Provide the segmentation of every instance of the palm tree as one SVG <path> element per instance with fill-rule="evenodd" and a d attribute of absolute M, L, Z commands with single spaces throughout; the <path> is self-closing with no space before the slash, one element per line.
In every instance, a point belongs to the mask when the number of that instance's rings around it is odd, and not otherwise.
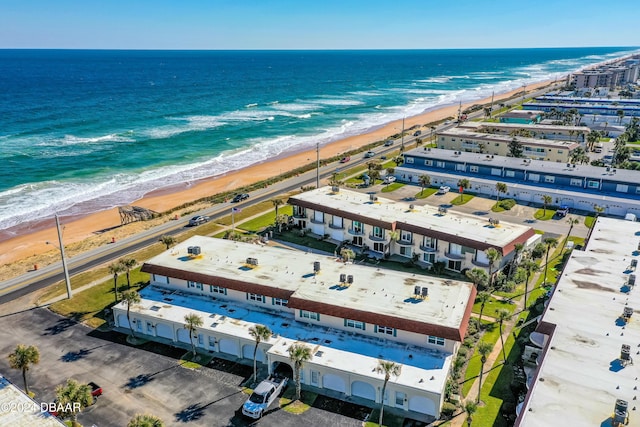
<path fill-rule="evenodd" d="M 136 414 L 129 422 L 126 427 L 164 427 L 164 424 L 162 420 L 154 415 L 144 414 Z"/>
<path fill-rule="evenodd" d="M 594 131 L 589 132 L 587 136 L 587 148 L 589 151 L 593 151 L 595 147 L 595 145 L 599 140 L 601 136 L 600 132 L 594 130 Z"/>
<path fill-rule="evenodd" d="M 345 247 L 340 250 L 340 255 L 345 263 L 350 261 L 351 260 L 355 259 L 355 252 L 351 249 Z"/>
<path fill-rule="evenodd" d="M 594 205 L 594 207 L 595 217 L 593 222 L 593 226 L 595 226 L 595 222 L 596 223 L 599 216 L 599 215 L 605 211 L 605 207 L 597 205 Z"/>
<path fill-rule="evenodd" d="M 129 325 L 132 337 L 136 338 L 131 322 L 130 315 L 130 309 L 132 305 L 139 304 L 141 300 L 140 294 L 134 290 L 130 290 L 123 293 L 123 301 L 127 306 L 127 314 L 126 314 Z"/>
<path fill-rule="evenodd" d="M 184 316 L 185 321 L 184 328 L 188 330 L 189 332 L 193 355 L 194 359 L 196 355 L 196 349 L 194 341 L 194 336 L 197 331 L 197 328 L 203 326 L 203 321 L 201 317 L 197 314 L 193 313 L 190 313 Z"/>
<path fill-rule="evenodd" d="M 131 258 L 124 258 L 119 261 L 122 265 L 126 271 L 127 285 L 127 289 L 131 289 L 130 280 L 130 271 L 137 263 L 135 259 Z"/>
<path fill-rule="evenodd" d="M 499 329 L 502 348 L 503 358 L 504 363 L 506 363 L 506 355 L 504 345 L 504 340 L 502 334 L 502 329 L 504 321 L 506 321 L 510 320 L 511 316 L 510 312 L 504 309 L 501 309 L 497 310 L 497 318 L 499 322 Z"/>
<path fill-rule="evenodd" d="M 478 301 L 481 305 L 480 308 L 479 318 L 479 322 L 480 326 L 482 325 L 481 321 L 484 308 L 485 308 L 485 304 L 490 301 L 491 297 L 491 293 L 484 291 L 477 293 L 476 300 L 477 303 Z"/>
<path fill-rule="evenodd" d="M 470 181 L 467 179 L 460 179 L 459 181 L 458 179 L 457 186 L 459 187 L 460 191 L 460 199 L 462 202 L 463 198 L 464 190 L 470 188 Z"/>
<path fill-rule="evenodd" d="M 294 380 L 296 384 L 296 400 L 300 400 L 301 396 L 301 388 L 300 371 L 302 367 L 304 362 L 311 360 L 312 357 L 311 348 L 304 344 L 298 343 L 293 343 L 289 348 L 288 352 L 291 360 L 294 364 Z"/>
<path fill-rule="evenodd" d="M 467 401 L 464 405 L 464 409 L 467 414 L 467 426 L 470 427 L 472 422 L 472 418 L 473 414 L 477 411 L 477 405 L 475 402 L 471 401 Z"/>
<path fill-rule="evenodd" d="M 569 217 L 567 220 L 567 223 L 569 223 L 570 227 L 566 238 L 564 242 L 563 247 L 567 244 L 566 243 L 570 237 L 573 227 L 579 223 L 580 222 L 577 218 L 573 218 Z"/>
<path fill-rule="evenodd" d="M 548 260 L 550 249 L 558 246 L 558 239 L 554 238 L 546 238 L 543 243 L 546 247 L 545 265 L 544 270 L 544 275 L 543 286 L 546 285 L 547 274 L 548 266 Z"/>
<path fill-rule="evenodd" d="M 477 401 L 478 405 L 480 402 L 480 398 L 484 365 L 486 363 L 487 357 L 491 352 L 493 348 L 491 344 L 484 341 L 480 341 L 477 347 L 477 351 L 481 356 L 481 369 L 479 375 L 479 381 Z"/>
<path fill-rule="evenodd" d="M 489 263 L 489 288 L 493 290 L 493 274 L 492 270 L 496 263 L 499 263 L 502 256 L 498 250 L 494 248 L 490 248 L 485 251 L 485 253 Z"/>
<path fill-rule="evenodd" d="M 394 245 L 400 238 L 400 233 L 396 230 L 392 231 L 391 230 L 388 234 L 390 240 L 389 249 L 389 255 L 393 254 Z"/>
<path fill-rule="evenodd" d="M 282 200 L 278 198 L 274 198 L 276 199 L 272 199 L 271 201 L 275 209 L 275 217 L 279 216 L 278 215 L 278 207 L 284 204 L 283 200 Z"/>
<path fill-rule="evenodd" d="M 620 124 L 623 118 L 624 118 L 625 114 L 623 110 L 617 110 L 618 121 Z"/>
<path fill-rule="evenodd" d="M 8 356 L 11 368 L 21 370 L 26 394 L 29 394 L 27 379 L 26 375 L 31 366 L 31 365 L 38 364 L 40 356 L 38 348 L 32 345 L 27 346 L 22 344 L 19 344 L 12 353 Z"/>
<path fill-rule="evenodd" d="M 541 196 L 543 203 L 543 216 L 546 216 L 546 210 L 547 206 L 551 204 L 553 200 L 553 198 L 549 195 L 543 195 Z"/>
<path fill-rule="evenodd" d="M 255 345 L 253 355 L 254 368 L 253 377 L 254 381 L 257 381 L 257 358 L 256 358 L 258 347 L 261 341 L 265 341 L 272 337 L 272 331 L 266 326 L 257 324 L 249 329 L 249 333 L 255 340 Z"/>
<path fill-rule="evenodd" d="M 525 289 L 524 298 L 524 309 L 526 310 L 528 306 L 527 303 L 528 292 L 529 282 L 531 277 L 533 273 L 537 272 L 539 270 L 539 266 L 536 262 L 531 259 L 526 259 L 522 264 L 522 269 L 523 267 L 526 273 Z"/>
<path fill-rule="evenodd" d="M 500 194 L 503 193 L 507 193 L 508 190 L 507 183 L 497 182 L 495 188 L 496 186 L 497 198 L 497 202 L 499 202 Z"/>
<path fill-rule="evenodd" d="M 421 189 L 420 195 L 422 196 L 425 187 L 426 187 L 430 186 L 431 182 L 431 179 L 429 175 L 420 175 L 418 179 L 419 183 L 420 183 Z"/>
<path fill-rule="evenodd" d="M 380 359 L 376 368 L 376 372 L 384 374 L 384 380 L 382 389 L 381 394 L 381 403 L 379 419 L 379 425 L 382 426 L 383 421 L 384 399 L 387 384 L 391 376 L 392 375 L 396 377 L 400 376 L 402 365 L 395 363 L 396 362 L 382 360 Z"/>
<path fill-rule="evenodd" d="M 55 391 L 57 400 L 57 405 L 60 409 L 59 415 L 63 418 L 70 418 L 72 427 L 78 426 L 77 419 L 78 413 L 93 403 L 93 399 L 91 387 L 87 384 L 81 384 L 77 381 L 73 379 L 68 379 L 66 383 L 56 387 Z"/>
<path fill-rule="evenodd" d="M 485 270 L 481 268 L 474 268 L 465 272 L 466 277 L 475 285 L 476 289 L 484 288 L 488 285 L 489 277 Z"/>
<path fill-rule="evenodd" d="M 430 126 L 430 143 L 433 143 L 433 136 L 434 132 L 436 129 L 436 127 L 434 126 Z"/>
<path fill-rule="evenodd" d="M 117 304 L 118 300 L 118 290 L 117 283 L 118 275 L 124 271 L 125 269 L 123 265 L 119 262 L 116 262 L 109 265 L 108 268 L 109 273 L 113 274 L 114 280 L 114 293 L 115 301 Z"/>
<path fill-rule="evenodd" d="M 165 245 L 167 250 L 169 250 L 171 246 L 175 244 L 177 242 L 175 238 L 172 236 L 166 235 L 164 235 L 160 237 L 159 241 L 160 241 Z"/>

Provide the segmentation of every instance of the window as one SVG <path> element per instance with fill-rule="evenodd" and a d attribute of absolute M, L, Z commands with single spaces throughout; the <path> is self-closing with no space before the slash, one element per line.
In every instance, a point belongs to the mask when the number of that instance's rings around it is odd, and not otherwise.
<path fill-rule="evenodd" d="M 423 247 L 428 249 L 437 250 L 437 239 L 432 237 L 426 236 L 423 239 Z"/>
<path fill-rule="evenodd" d="M 445 162 L 441 161 L 437 161 L 437 167 L 442 168 L 446 167 L 445 166 Z"/>
<path fill-rule="evenodd" d="M 412 157 L 406 157 L 405 159 L 405 163 L 409 164 L 413 164 L 414 162 L 414 158 Z"/>
<path fill-rule="evenodd" d="M 194 288 L 202 290 L 203 288 L 203 287 L 202 283 L 198 282 L 191 281 L 187 281 L 187 284 L 188 288 Z"/>
<path fill-rule="evenodd" d="M 247 293 L 247 299 L 252 301 L 263 302 L 265 301 L 265 297 L 264 296 L 259 294 Z"/>
<path fill-rule="evenodd" d="M 272 305 L 282 306 L 286 306 L 289 300 L 277 298 L 272 298 Z"/>
<path fill-rule="evenodd" d="M 405 393 L 397 391 L 395 393 L 395 405 L 398 406 L 404 406 L 405 398 L 406 397 Z"/>
<path fill-rule="evenodd" d="M 359 247 L 363 246 L 363 240 L 362 236 L 354 236 L 352 240 L 352 244 Z"/>
<path fill-rule="evenodd" d="M 456 170 L 459 171 L 465 171 L 466 169 L 466 165 L 464 164 L 456 164 Z"/>
<path fill-rule="evenodd" d="M 152 279 L 151 281 L 154 282 L 156 281 L 156 278 L 155 274 L 153 274 L 151 275 Z"/>
<path fill-rule="evenodd" d="M 600 185 L 599 181 L 589 180 L 587 185 L 588 185 L 589 188 L 593 188 L 598 189 Z"/>
<path fill-rule="evenodd" d="M 571 186 L 576 186 L 581 187 L 582 185 L 582 179 L 580 178 L 571 178 L 570 183 Z"/>
<path fill-rule="evenodd" d="M 306 208 L 299 206 L 293 206 L 293 210 L 294 216 L 306 217 Z"/>
<path fill-rule="evenodd" d="M 496 176 L 501 176 L 502 172 L 502 169 L 498 168 L 492 168 L 491 171 L 491 175 Z"/>
<path fill-rule="evenodd" d="M 209 289 L 211 293 L 217 293 L 225 295 L 227 294 L 227 290 L 226 288 L 214 285 L 209 285 Z"/>
<path fill-rule="evenodd" d="M 364 232 L 364 228 L 362 223 L 358 221 L 352 221 L 352 228 L 354 232 L 359 233 L 360 233 Z"/>
<path fill-rule="evenodd" d="M 153 324 L 149 322 L 146 322 L 146 327 L 148 335 L 153 333 Z"/>
<path fill-rule="evenodd" d="M 300 317 L 312 320 L 318 320 L 319 322 L 319 315 L 318 313 L 302 310 L 300 310 Z"/>
<path fill-rule="evenodd" d="M 540 176 L 539 174 L 529 174 L 528 180 L 534 182 L 539 182 Z"/>
<path fill-rule="evenodd" d="M 377 252 L 384 252 L 384 243 L 383 243 L 377 242 L 379 243 L 374 243 L 373 248 L 374 251 Z"/>
<path fill-rule="evenodd" d="M 400 255 L 407 257 L 412 257 L 412 247 L 408 246 L 401 246 L 400 249 Z"/>
<path fill-rule="evenodd" d="M 479 169 L 479 167 L 477 166 L 470 166 L 470 172 L 477 173 Z"/>
<path fill-rule="evenodd" d="M 400 237 L 401 241 L 406 242 L 412 242 L 412 233 L 407 231 L 403 231 L 405 230 L 401 231 Z"/>
<path fill-rule="evenodd" d="M 142 324 L 143 322 L 141 320 L 137 319 L 138 320 L 134 320 L 136 321 L 137 329 L 138 331 L 142 331 L 143 327 L 142 329 Z"/>
<path fill-rule="evenodd" d="M 203 334 L 198 334 L 198 346 L 202 347 L 204 344 L 204 338 Z"/>
<path fill-rule="evenodd" d="M 616 189 L 617 192 L 621 192 L 626 193 L 628 192 L 628 185 L 621 184 L 617 184 Z"/>
<path fill-rule="evenodd" d="M 320 211 L 314 211 L 314 221 L 318 223 L 324 223 L 324 213 Z"/>
<path fill-rule="evenodd" d="M 433 336 L 429 336 L 428 339 L 428 343 L 431 344 L 439 345 L 440 346 L 444 346 L 445 344 L 445 339 L 440 337 Z"/>
<path fill-rule="evenodd" d="M 396 335 L 395 330 L 394 328 L 389 327 L 385 326 L 377 325 L 374 331 L 380 334 L 383 334 L 395 336 Z"/>
<path fill-rule="evenodd" d="M 332 219 L 332 225 L 336 228 L 342 228 L 343 226 L 343 218 L 338 216 L 333 216 Z"/>
<path fill-rule="evenodd" d="M 344 319 L 344 326 L 352 328 L 361 330 L 365 330 L 365 324 L 364 322 L 348 319 Z"/>
<path fill-rule="evenodd" d="M 461 255 L 462 253 L 462 246 L 458 244 L 452 243 L 450 243 L 449 248 L 449 253 L 455 255 Z"/>
<path fill-rule="evenodd" d="M 506 170 L 505 172 L 505 176 L 507 177 L 511 177 L 511 178 L 515 177 L 515 171 L 511 170 Z"/>
<path fill-rule="evenodd" d="M 319 372 L 317 371 L 311 371 L 311 384 L 314 385 L 318 385 L 319 383 Z"/>
<path fill-rule="evenodd" d="M 166 283 L 169 284 L 170 284 L 170 278 L 168 277 L 166 277 Z"/>
<path fill-rule="evenodd" d="M 384 230 L 380 227 L 374 226 L 373 228 L 372 235 L 373 237 L 378 238 L 384 238 Z"/>
<path fill-rule="evenodd" d="M 209 343 L 209 347 L 215 347 L 216 343 L 216 338 L 211 336 L 209 336 L 208 339 Z"/>
<path fill-rule="evenodd" d="M 423 261 L 427 263 L 433 264 L 435 261 L 435 253 L 431 252 L 427 252 L 423 253 Z"/>
<path fill-rule="evenodd" d="M 433 161 L 431 160 L 425 160 L 424 163 L 425 166 L 431 166 L 433 165 Z"/>
<path fill-rule="evenodd" d="M 555 178 L 556 177 L 547 175 L 544 179 L 545 183 L 553 183 L 555 182 Z"/>
<path fill-rule="evenodd" d="M 455 271 L 461 271 L 461 261 L 459 260 L 448 260 L 448 269 Z"/>
<path fill-rule="evenodd" d="M 563 154 L 563 150 L 558 150 L 558 154 Z"/>

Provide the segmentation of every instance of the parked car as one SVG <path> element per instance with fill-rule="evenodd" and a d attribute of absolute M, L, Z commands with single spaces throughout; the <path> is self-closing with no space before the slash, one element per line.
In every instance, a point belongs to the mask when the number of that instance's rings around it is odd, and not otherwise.
<path fill-rule="evenodd" d="M 276 376 L 273 375 L 259 383 L 242 407 L 242 413 L 247 416 L 256 419 L 260 419 L 269 407 L 278 397 L 283 392 L 288 380 L 286 377 Z"/>
<path fill-rule="evenodd" d="M 452 123 L 451 122 L 450 120 L 446 120 L 444 123 L 444 125 L 448 125 Z"/>
<path fill-rule="evenodd" d="M 369 152 L 366 152 L 364 156 L 365 158 L 369 158 L 374 157 L 376 153 L 372 151 L 367 151 Z"/>
<path fill-rule="evenodd" d="M 440 186 L 437 192 L 437 194 L 445 194 L 449 192 L 450 191 L 450 187 L 448 186 Z"/>
<path fill-rule="evenodd" d="M 393 140 L 387 140 L 384 144 L 384 146 L 389 147 L 387 146 L 391 146 L 393 145 L 395 141 Z"/>
<path fill-rule="evenodd" d="M 195 226 L 203 224 L 209 221 L 210 217 L 208 216 L 201 215 L 193 217 L 189 221 L 189 226 Z"/>
<path fill-rule="evenodd" d="M 413 136 L 415 136 L 416 137 L 421 135 L 423 133 L 419 130 L 418 130 L 414 132 Z"/>
<path fill-rule="evenodd" d="M 389 176 L 385 176 L 384 181 L 383 179 L 384 184 L 388 184 L 392 183 L 396 181 L 396 177 L 392 175 L 387 175 Z"/>
<path fill-rule="evenodd" d="M 245 200 L 249 198 L 250 196 L 250 195 L 246 193 L 241 193 L 243 194 L 236 194 L 232 200 L 232 203 L 237 203 Z"/>
<path fill-rule="evenodd" d="M 559 218 L 563 218 L 567 215 L 569 214 L 569 208 L 570 207 L 562 205 L 564 206 L 560 206 L 560 208 L 556 211 L 555 215 Z"/>
<path fill-rule="evenodd" d="M 343 157 L 340 161 L 340 163 L 345 163 L 350 161 L 350 156 L 347 156 Z"/>

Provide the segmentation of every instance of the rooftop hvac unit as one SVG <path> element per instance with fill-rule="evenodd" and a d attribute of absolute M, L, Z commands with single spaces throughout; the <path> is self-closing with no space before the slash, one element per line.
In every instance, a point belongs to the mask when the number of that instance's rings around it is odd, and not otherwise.
<path fill-rule="evenodd" d="M 187 250 L 188 252 L 188 254 L 192 255 L 197 256 L 201 254 L 201 247 L 197 246 L 189 246 Z"/>
<path fill-rule="evenodd" d="M 623 318 L 626 320 L 630 318 L 632 316 L 633 312 L 633 308 L 626 306 L 628 307 L 624 307 L 623 314 Z"/>
<path fill-rule="evenodd" d="M 615 404 L 614 413 L 614 425 L 621 424 L 626 424 L 628 421 L 628 402 L 621 399 L 617 399 Z"/>
<path fill-rule="evenodd" d="M 415 286 L 414 287 L 414 295 L 419 296 L 421 293 L 421 287 L 417 285 Z"/>
<path fill-rule="evenodd" d="M 340 188 L 337 186 L 332 186 L 332 192 L 337 193 L 338 193 Z"/>
<path fill-rule="evenodd" d="M 620 359 L 623 361 L 627 361 L 627 362 L 631 360 L 631 350 L 630 345 L 624 344 L 622 344 L 621 348 L 621 352 Z"/>
<path fill-rule="evenodd" d="M 349 284 L 353 284 L 354 279 L 353 275 L 348 275 L 347 278 L 347 283 Z"/>
<path fill-rule="evenodd" d="M 421 291 L 421 295 L 423 299 L 427 298 L 428 296 L 428 288 L 426 287 L 422 287 Z"/>
<path fill-rule="evenodd" d="M 320 270 L 320 263 L 319 261 L 315 261 L 313 264 L 313 269 L 315 273 L 319 272 Z"/>
<path fill-rule="evenodd" d="M 635 286 L 636 276 L 635 274 L 630 274 L 628 278 L 628 285 L 631 286 Z"/>
<path fill-rule="evenodd" d="M 567 163 L 567 167 L 570 168 L 571 168 L 571 163 Z"/>
<path fill-rule="evenodd" d="M 413 210 L 415 208 L 414 204 L 410 204 L 409 207 L 410 210 Z"/>
<path fill-rule="evenodd" d="M 345 283 L 346 281 L 346 274 L 340 274 L 340 283 Z"/>
<path fill-rule="evenodd" d="M 248 257 L 246 260 L 246 264 L 254 266 L 257 266 L 258 264 L 258 259 L 256 258 Z"/>
<path fill-rule="evenodd" d="M 375 201 L 376 199 L 375 194 L 371 194 L 369 195 L 370 197 L 370 201 Z"/>
<path fill-rule="evenodd" d="M 632 259 L 631 262 L 631 268 L 635 269 L 637 267 L 638 261 L 637 259 Z"/>

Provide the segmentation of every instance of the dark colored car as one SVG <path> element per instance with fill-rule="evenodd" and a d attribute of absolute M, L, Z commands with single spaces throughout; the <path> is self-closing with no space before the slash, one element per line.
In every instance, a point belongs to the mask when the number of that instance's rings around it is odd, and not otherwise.
<path fill-rule="evenodd" d="M 243 194 L 239 194 L 235 195 L 233 199 L 232 198 L 232 203 L 237 203 L 247 199 L 251 196 L 250 195 L 246 193 L 241 193 Z"/>
<path fill-rule="evenodd" d="M 340 161 L 340 163 L 345 163 L 350 161 L 350 156 L 345 156 L 347 157 L 343 157 Z"/>
<path fill-rule="evenodd" d="M 202 215 L 201 215 L 193 217 L 189 221 L 189 226 L 195 226 L 200 225 L 209 221 L 210 217 Z"/>

